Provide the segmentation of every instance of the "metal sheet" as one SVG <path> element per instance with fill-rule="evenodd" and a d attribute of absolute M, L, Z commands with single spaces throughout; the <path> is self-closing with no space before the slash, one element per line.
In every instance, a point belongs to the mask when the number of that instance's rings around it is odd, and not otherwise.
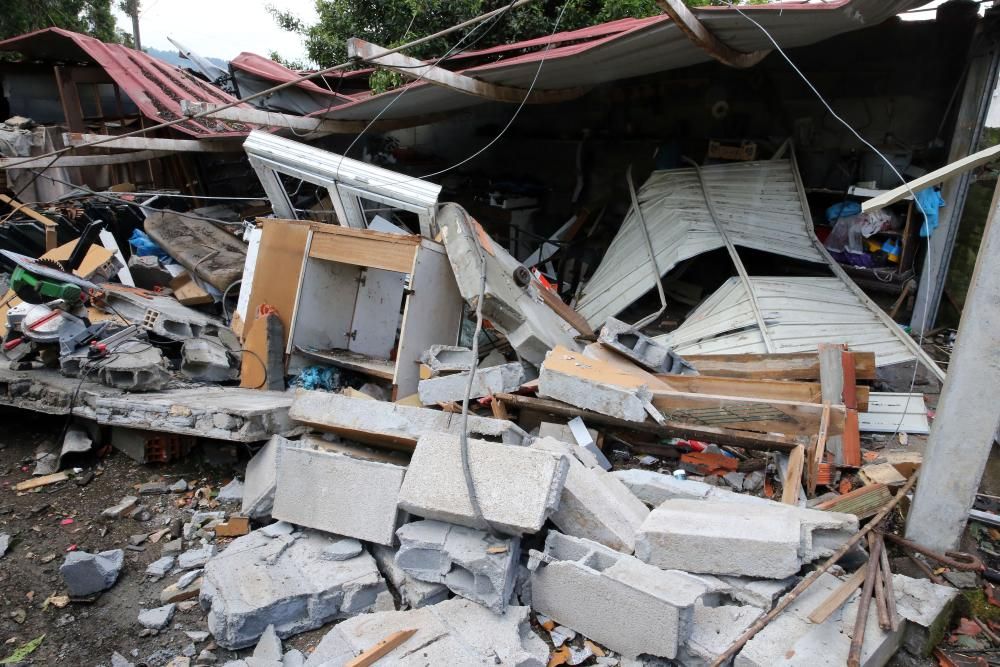
<path fill-rule="evenodd" d="M 917 393 L 887 393 L 871 392 L 869 398 L 869 408 L 867 412 L 859 413 L 859 427 L 862 432 L 898 432 L 921 434 L 928 434 L 930 430 L 923 394 Z"/>
<path fill-rule="evenodd" d="M 809 220 L 803 213 L 792 165 L 788 159 L 756 162 L 721 164 L 702 167 L 702 174 L 712 195 L 720 221 L 734 245 L 766 251 L 813 262 L 826 262 L 812 240 Z M 661 277 L 682 261 L 725 245 L 709 213 L 695 169 L 686 168 L 654 172 L 638 192 L 639 201 L 650 235 Z M 597 270 L 585 287 L 576 309 L 595 327 L 619 312 L 655 286 L 638 217 L 631 210 Z"/>

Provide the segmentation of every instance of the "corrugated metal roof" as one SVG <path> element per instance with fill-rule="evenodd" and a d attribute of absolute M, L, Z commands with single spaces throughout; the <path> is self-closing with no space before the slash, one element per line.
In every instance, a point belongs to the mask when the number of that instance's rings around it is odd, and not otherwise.
<path fill-rule="evenodd" d="M 694 43 L 665 15 L 641 19 L 627 19 L 484 50 L 464 53 L 449 58 L 449 63 L 486 56 L 510 56 L 496 61 L 460 70 L 465 74 L 493 83 L 527 88 L 535 76 L 540 60 L 546 59 L 535 85 L 539 90 L 584 87 L 707 62 L 712 58 Z M 795 47 L 814 43 L 838 34 L 875 25 L 900 12 L 925 4 L 927 0 L 838 0 L 821 4 L 780 3 L 740 8 L 767 29 L 783 47 Z M 422 81 L 316 114 L 326 118 L 348 120 L 367 120 L 373 118 L 404 90 L 409 91 L 380 118 L 401 119 L 417 115 L 456 110 L 484 103 L 481 99 Z M 699 19 L 722 41 L 733 48 L 747 52 L 770 49 L 772 45 L 761 31 L 733 10 L 725 7 L 709 7 L 694 10 Z M 541 48 L 548 44 L 555 45 L 547 51 Z"/>
<path fill-rule="evenodd" d="M 95 63 L 104 69 L 108 75 L 135 104 L 143 115 L 157 122 L 171 121 L 181 117 L 180 100 L 188 100 L 218 104 L 226 104 L 237 100 L 214 86 L 177 67 L 170 65 L 147 54 L 118 44 L 109 44 L 88 36 L 59 28 L 49 28 L 0 41 L 0 51 L 14 51 L 22 53 L 28 58 L 50 62 Z M 245 136 L 252 128 L 242 123 L 203 118 L 196 120 L 188 120 L 173 127 L 179 131 L 202 138 Z"/>
<path fill-rule="evenodd" d="M 773 160 L 756 162 L 720 164 L 700 167 L 724 231 L 734 244 L 814 262 L 826 262 L 812 241 L 811 223 L 803 211 L 790 160 Z M 706 206 L 704 194 L 696 172 L 692 167 L 654 172 L 637 193 L 661 277 L 683 260 L 726 246 Z M 585 287 L 576 309 L 594 326 L 598 326 L 655 287 L 643 230 L 633 208 L 628 214 L 600 265 Z"/>
<path fill-rule="evenodd" d="M 249 74 L 275 84 L 285 83 L 301 77 L 300 73 L 262 56 L 244 51 L 230 62 L 232 68 Z M 313 94 L 338 99 L 342 104 L 353 100 L 350 96 L 339 94 L 311 80 L 297 82 L 296 87 Z"/>

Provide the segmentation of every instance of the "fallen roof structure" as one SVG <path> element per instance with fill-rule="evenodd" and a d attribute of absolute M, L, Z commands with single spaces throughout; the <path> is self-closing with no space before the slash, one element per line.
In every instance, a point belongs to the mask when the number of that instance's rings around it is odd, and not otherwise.
<path fill-rule="evenodd" d="M 252 101 L 253 105 L 258 108 L 306 115 L 351 102 L 352 98 L 324 85 L 328 85 L 325 79 L 299 81 L 293 86 Z M 300 74 L 275 61 L 253 53 L 243 52 L 230 61 L 230 70 L 236 85 L 238 96 L 242 98 L 258 93 L 279 84 L 286 83 L 300 78 Z"/>

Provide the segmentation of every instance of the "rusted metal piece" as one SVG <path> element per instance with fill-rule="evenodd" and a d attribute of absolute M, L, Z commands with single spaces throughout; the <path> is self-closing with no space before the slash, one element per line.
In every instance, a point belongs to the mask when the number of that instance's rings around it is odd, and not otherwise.
<path fill-rule="evenodd" d="M 904 548 L 928 557 L 953 570 L 981 572 L 985 570 L 985 565 L 978 557 L 964 552 L 950 551 L 941 554 L 933 551 L 914 542 L 890 533 L 883 533 L 884 537 Z"/>
<path fill-rule="evenodd" d="M 890 566 L 887 550 L 883 542 L 880 559 L 880 572 L 882 576 L 889 620 L 889 630 L 895 632 L 899 627 L 901 622 L 896 603 L 893 584 L 893 577 Z M 880 536 L 880 541 L 885 539 Z"/>
<path fill-rule="evenodd" d="M 862 650 L 872 598 L 877 584 L 879 566 L 883 544 L 874 534 L 869 534 L 868 539 L 870 552 L 864 584 L 862 588 L 852 639 L 847 662 L 848 667 L 860 667 Z"/>
<path fill-rule="evenodd" d="M 771 50 L 763 50 L 746 53 L 735 50 L 717 38 L 694 14 L 681 0 L 657 0 L 657 4 L 662 11 L 669 15 L 677 27 L 696 45 L 705 51 L 716 60 L 731 67 L 740 68 L 747 68 L 757 64 L 770 54 Z"/>
<path fill-rule="evenodd" d="M 947 585 L 947 582 L 940 576 L 934 573 L 933 569 L 926 563 L 915 555 L 908 555 L 908 557 L 922 573 L 923 572 L 926 577 L 934 583 L 940 585 Z"/>

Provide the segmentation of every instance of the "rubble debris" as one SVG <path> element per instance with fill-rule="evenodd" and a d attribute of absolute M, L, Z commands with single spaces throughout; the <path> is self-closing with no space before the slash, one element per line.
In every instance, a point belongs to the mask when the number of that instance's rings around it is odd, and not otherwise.
<path fill-rule="evenodd" d="M 138 617 L 138 621 L 143 627 L 161 631 L 167 627 L 172 619 L 177 605 L 172 603 L 160 607 L 149 609 L 141 609 Z"/>
<path fill-rule="evenodd" d="M 145 232 L 172 257 L 192 273 L 201 278 L 221 292 L 241 278 L 246 257 L 246 246 L 240 239 L 224 231 L 207 218 L 201 218 L 192 212 L 180 215 L 172 211 L 149 211 L 144 222 Z"/>
<path fill-rule="evenodd" d="M 398 465 L 356 458 L 341 453 L 289 446 L 283 449 L 278 465 L 272 516 L 277 519 L 343 536 L 351 537 L 392 546 L 394 533 L 400 521 L 397 505 L 406 470 Z"/>
<path fill-rule="evenodd" d="M 61 575 L 72 597 L 86 597 L 103 591 L 113 586 L 116 581 L 124 563 L 124 551 L 120 549 L 114 549 L 95 554 L 82 551 L 73 551 L 67 554 L 59 569 Z"/>
<path fill-rule="evenodd" d="M 428 366 L 434 375 L 440 375 L 446 373 L 461 373 L 470 371 L 475 360 L 471 349 L 459 346 L 434 344 L 430 346 L 420 357 L 420 362 Z M 483 368 L 482 363 L 479 368 Z"/>
<path fill-rule="evenodd" d="M 588 467 L 580 461 L 581 448 L 563 443 L 551 438 L 540 438 L 532 444 L 532 448 L 564 455 L 568 463 L 568 470 L 558 507 L 549 518 L 563 532 L 574 537 L 590 539 L 620 552 L 631 554 L 635 547 L 635 534 L 650 512 L 641 501 L 614 476 L 599 466 Z"/>
<path fill-rule="evenodd" d="M 716 595 L 705 582 L 684 572 L 663 570 L 589 540 L 581 539 L 550 531 L 546 539 L 544 554 L 532 550 L 528 568 L 532 570 L 532 609 L 627 657 L 635 657 L 644 654 L 674 659 L 692 621 L 694 607 L 699 601 L 716 602 Z"/>
<path fill-rule="evenodd" d="M 0 533 L 0 558 L 3 558 L 9 550 L 11 542 L 11 536 L 7 533 Z"/>
<path fill-rule="evenodd" d="M 127 340 L 117 345 L 106 360 L 101 361 L 95 371 L 83 371 L 88 376 L 93 375 L 104 385 L 127 391 L 152 392 L 164 389 L 172 379 L 166 368 L 166 362 L 160 349 L 145 341 L 137 340 Z"/>
<path fill-rule="evenodd" d="M 651 512 L 636 535 L 636 555 L 640 560 L 665 569 L 680 569 L 700 573 L 781 579 L 797 573 L 804 564 L 830 555 L 858 531 L 858 518 L 852 515 L 804 509 L 774 502 L 767 504 L 749 504 L 702 500 L 671 499 L 664 502 Z"/>
<path fill-rule="evenodd" d="M 236 540 L 206 564 L 200 595 L 201 606 L 208 612 L 208 626 L 218 644 L 227 649 L 241 648 L 255 643 L 268 625 L 273 624 L 279 637 L 285 637 L 319 627 L 331 621 L 370 611 L 379 593 L 387 590 L 372 557 L 366 553 L 346 561 L 334 561 L 323 557 L 323 550 L 335 540 L 318 532 L 308 531 L 270 537 L 260 529 Z"/>
<path fill-rule="evenodd" d="M 254 456 L 248 463 L 245 470 L 245 477 L 243 497 L 241 508 L 242 514 L 256 520 L 261 520 L 271 515 L 276 486 L 277 470 L 283 449 L 290 445 L 291 441 L 276 434 Z"/>
<path fill-rule="evenodd" d="M 166 576 L 172 570 L 176 560 L 174 556 L 168 556 L 164 556 L 149 564 L 144 572 L 154 578 L 161 578 Z"/>
<path fill-rule="evenodd" d="M 407 629 L 417 629 L 416 633 L 386 656 L 387 662 L 407 662 L 407 658 L 427 664 L 444 665 L 490 664 L 539 666 L 547 664 L 549 652 L 546 643 L 532 631 L 529 619 L 530 610 L 526 607 L 512 606 L 501 616 L 480 605 L 457 597 L 437 604 L 407 611 L 385 612 L 356 616 L 338 624 L 324 636 L 307 662 L 308 667 L 345 664 L 394 632 Z"/>
<path fill-rule="evenodd" d="M 200 547 L 183 552 L 177 559 L 177 565 L 180 570 L 189 570 L 203 567 L 215 554 L 216 548 L 214 544 L 205 544 Z"/>
<path fill-rule="evenodd" d="M 474 309 L 478 302 L 482 275 L 487 275 L 482 313 L 508 340 L 523 360 L 535 365 L 541 365 L 548 351 L 558 346 L 573 350 L 581 349 L 575 338 L 578 334 L 592 334 L 585 321 L 533 277 L 527 269 L 497 244 L 493 243 L 475 220 L 457 204 L 445 204 L 438 212 L 436 218 L 461 295 Z M 566 320 L 574 320 L 579 329 Z"/>
<path fill-rule="evenodd" d="M 324 558 L 336 561 L 348 560 L 361 554 L 365 550 L 360 541 L 352 538 L 342 538 L 325 547 L 322 553 Z"/>
<path fill-rule="evenodd" d="M 908 577 L 897 573 L 892 575 L 892 587 L 895 594 L 899 616 L 907 621 L 903 640 L 904 646 L 914 655 L 925 658 L 929 655 L 945 632 L 952 617 L 952 610 L 959 600 L 960 592 L 950 587 L 938 585 L 928 580 Z"/>
<path fill-rule="evenodd" d="M 424 581 L 413 577 L 396 564 L 396 549 L 375 543 L 371 547 L 371 552 L 377 563 L 379 570 L 392 586 L 399 594 L 401 602 L 403 608 L 418 608 L 435 604 L 449 598 L 449 588 L 443 584 Z"/>
<path fill-rule="evenodd" d="M 406 573 L 420 580 L 435 583 L 442 583 L 458 595 L 481 604 L 500 614 L 504 612 L 510 599 L 520 550 L 518 538 L 500 539 L 482 531 L 431 520 L 423 520 L 403 525 L 395 532 L 401 543 L 395 557 L 396 565 Z"/>
<path fill-rule="evenodd" d="M 635 379 L 598 360 L 586 358 L 563 347 L 557 347 L 546 355 L 539 377 L 538 396 L 552 398 L 582 408 L 620 419 L 637 422 L 645 421 L 648 407 L 653 397 L 648 387 L 636 384 Z M 620 377 L 623 382 L 615 382 Z"/>
<path fill-rule="evenodd" d="M 162 495 L 168 493 L 169 491 L 167 484 L 161 480 L 144 483 L 139 485 L 138 492 L 139 496 L 152 495 Z"/>
<path fill-rule="evenodd" d="M 612 317 L 608 317 L 600 331 L 599 342 L 623 355 L 652 373 L 678 374 L 689 368 L 679 356 L 674 354 L 671 349 L 634 329 L 634 327 Z"/>
<path fill-rule="evenodd" d="M 34 478 L 14 485 L 14 490 L 18 492 L 28 491 L 37 488 L 43 487 L 70 479 L 69 473 L 64 471 L 54 473 Z"/>
<path fill-rule="evenodd" d="M 181 363 L 180 370 L 183 375 L 192 381 L 217 383 L 235 380 L 239 377 L 239 369 L 234 365 L 234 361 L 227 349 L 217 337 L 204 337 L 185 340 L 181 347 Z"/>
<path fill-rule="evenodd" d="M 694 480 L 679 479 L 674 476 L 653 471 L 634 468 L 614 471 L 612 475 L 618 479 L 635 495 L 646 504 L 655 508 L 670 499 L 713 500 L 724 502 L 770 504 L 770 500 L 747 494 L 738 493 Z"/>
<path fill-rule="evenodd" d="M 102 511 L 102 516 L 109 518 L 118 518 L 135 507 L 140 499 L 136 496 L 125 496 L 119 503 Z"/>
<path fill-rule="evenodd" d="M 534 449 L 468 438 L 469 470 L 484 520 L 497 530 L 513 535 L 539 532 L 547 518 L 558 506 L 568 468 L 566 457 Z M 460 449 L 460 438 L 446 433 L 423 435 L 417 445 L 399 491 L 399 508 L 418 516 L 480 529 L 468 494 Z"/>
<path fill-rule="evenodd" d="M 176 582 L 165 587 L 160 594 L 160 601 L 165 604 L 175 603 L 179 603 L 199 597 L 203 581 L 201 577 L 188 581 L 183 577 Z"/>
<path fill-rule="evenodd" d="M 606 471 L 611 471 L 612 465 L 603 452 L 597 445 L 594 437 L 583 421 L 582 417 L 578 416 L 570 420 L 567 424 L 573 439 L 565 442 L 574 442 L 589 453 L 589 455 L 580 459 L 589 467 L 599 466 Z"/>
<path fill-rule="evenodd" d="M 239 478 L 234 478 L 227 484 L 220 489 L 215 500 L 223 504 L 242 504 L 244 492 L 244 484 Z"/>
<path fill-rule="evenodd" d="M 424 408 L 405 406 L 400 404 L 356 399 L 334 393 L 298 390 L 288 414 L 291 418 L 320 430 L 332 432 L 364 443 L 406 450 L 411 450 L 422 435 L 433 433 L 451 433 L 458 436 L 462 425 L 461 415 Z M 517 445 L 522 444 L 529 436 L 513 422 L 470 415 L 468 421 L 470 437 L 496 440 Z"/>
<path fill-rule="evenodd" d="M 479 398 L 497 393 L 516 391 L 525 380 L 524 366 L 520 363 L 511 363 L 477 370 L 472 384 L 470 398 Z M 435 405 L 452 401 L 462 401 L 466 395 L 471 372 L 466 372 L 440 376 L 422 380 L 418 384 L 418 394 L 423 405 Z"/>

